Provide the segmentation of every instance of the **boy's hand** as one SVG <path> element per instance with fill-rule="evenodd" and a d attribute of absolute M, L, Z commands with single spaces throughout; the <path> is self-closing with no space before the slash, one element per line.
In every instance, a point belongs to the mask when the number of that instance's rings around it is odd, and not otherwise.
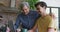
<path fill-rule="evenodd" d="M 30 29 L 32 30 L 27 31 L 30 32 L 34 32 L 34 30 Z"/>

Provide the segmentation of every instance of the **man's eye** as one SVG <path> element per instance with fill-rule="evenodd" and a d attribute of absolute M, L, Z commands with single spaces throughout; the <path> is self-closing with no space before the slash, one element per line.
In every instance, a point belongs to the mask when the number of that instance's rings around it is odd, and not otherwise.
<path fill-rule="evenodd" d="M 26 10 L 28 9 L 23 9 Z"/>

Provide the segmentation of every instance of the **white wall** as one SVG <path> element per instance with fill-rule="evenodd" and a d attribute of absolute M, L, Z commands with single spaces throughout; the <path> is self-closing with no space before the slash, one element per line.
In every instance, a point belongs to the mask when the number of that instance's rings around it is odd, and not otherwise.
<path fill-rule="evenodd" d="M 59 7 L 60 7 L 60 0 L 39 0 L 42 1 L 46 2 L 48 6 Z"/>

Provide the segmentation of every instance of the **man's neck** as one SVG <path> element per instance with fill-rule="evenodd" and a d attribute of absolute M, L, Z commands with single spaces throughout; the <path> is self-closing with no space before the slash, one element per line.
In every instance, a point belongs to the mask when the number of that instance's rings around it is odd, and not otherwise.
<path fill-rule="evenodd" d="M 25 15 L 28 15 L 29 13 L 30 12 L 26 12 Z"/>
<path fill-rule="evenodd" d="M 25 13 L 26 16 L 28 13 Z"/>

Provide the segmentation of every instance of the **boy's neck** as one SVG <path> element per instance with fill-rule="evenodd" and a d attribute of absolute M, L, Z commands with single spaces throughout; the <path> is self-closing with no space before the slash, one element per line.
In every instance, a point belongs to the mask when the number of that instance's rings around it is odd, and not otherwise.
<path fill-rule="evenodd" d="M 44 17 L 48 14 L 44 13 L 40 16 Z"/>

